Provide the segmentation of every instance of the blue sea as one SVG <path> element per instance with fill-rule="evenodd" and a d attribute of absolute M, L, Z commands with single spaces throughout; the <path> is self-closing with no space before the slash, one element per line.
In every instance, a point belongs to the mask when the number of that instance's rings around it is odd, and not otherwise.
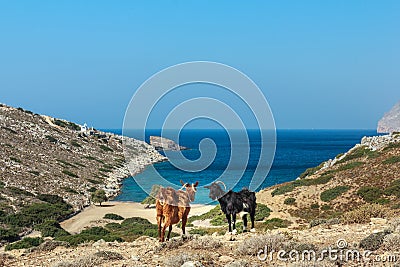
<path fill-rule="evenodd" d="M 277 138 L 275 156 L 270 171 L 257 190 L 277 184 L 294 180 L 307 168 L 317 166 L 322 162 L 335 157 L 338 154 L 345 152 L 359 142 L 363 136 L 370 136 L 377 135 L 376 130 L 277 130 Z M 194 203 L 210 203 L 207 190 L 201 187 L 217 179 L 226 168 L 231 156 L 231 145 L 228 133 L 223 130 L 188 130 L 181 131 L 179 138 L 179 144 L 191 149 L 182 151 L 183 155 L 192 161 L 200 157 L 199 144 L 202 139 L 209 138 L 213 140 L 217 147 L 215 158 L 211 165 L 199 172 L 190 172 L 180 170 L 167 161 L 159 163 L 153 165 L 156 171 L 167 180 L 178 185 L 180 179 L 189 182 L 199 181 L 200 186 Z M 114 199 L 118 201 L 141 201 L 148 195 L 138 185 L 135 180 L 146 181 L 150 184 L 157 179 L 150 167 L 135 177 L 124 179 L 121 194 Z M 258 162 L 260 154 L 260 133 L 256 130 L 248 130 L 250 146 L 250 155 L 246 169 L 242 177 L 235 177 L 240 181 L 235 185 L 234 190 L 239 190 L 248 186 Z M 147 130 L 145 141 L 149 141 L 149 135 L 160 135 L 160 130 Z M 125 134 L 131 137 L 139 136 L 134 132 Z M 122 134 L 120 130 L 107 130 L 118 134 Z M 165 138 L 169 135 L 164 133 Z"/>

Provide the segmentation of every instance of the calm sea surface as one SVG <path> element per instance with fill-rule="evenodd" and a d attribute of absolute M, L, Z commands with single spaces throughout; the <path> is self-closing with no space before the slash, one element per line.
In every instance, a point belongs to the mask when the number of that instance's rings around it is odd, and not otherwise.
<path fill-rule="evenodd" d="M 273 163 L 269 173 L 257 190 L 273 185 L 294 180 L 307 168 L 317 166 L 323 161 L 333 158 L 338 154 L 346 151 L 360 141 L 362 137 L 376 135 L 376 130 L 278 130 L 276 151 Z M 205 185 L 215 180 L 225 170 L 231 155 L 231 144 L 228 134 L 222 130 L 183 130 L 180 136 L 179 144 L 191 149 L 182 151 L 185 157 L 192 160 L 197 159 L 200 155 L 198 148 L 200 140 L 207 138 L 211 138 L 217 146 L 217 153 L 214 161 L 208 168 L 199 172 L 188 172 L 177 169 L 169 162 L 158 163 L 154 165 L 155 169 L 168 181 L 178 184 L 180 179 L 191 182 L 199 181 L 201 185 Z M 259 131 L 248 131 L 250 143 L 250 155 L 246 170 L 242 176 L 237 184 L 234 189 L 239 190 L 248 185 L 257 165 L 260 153 L 260 136 Z M 121 193 L 115 200 L 122 201 L 141 201 L 148 195 L 136 184 L 135 179 L 132 177 L 124 180 Z M 142 181 L 146 180 L 150 185 L 155 178 L 154 173 L 146 168 L 142 173 L 138 174 L 135 178 Z M 195 203 L 209 203 L 208 190 L 199 187 Z M 146 132 L 146 142 L 150 135 L 160 135 L 160 130 L 151 130 Z M 134 132 L 125 134 L 132 137 L 138 136 Z M 120 134 L 122 130 L 106 130 Z"/>

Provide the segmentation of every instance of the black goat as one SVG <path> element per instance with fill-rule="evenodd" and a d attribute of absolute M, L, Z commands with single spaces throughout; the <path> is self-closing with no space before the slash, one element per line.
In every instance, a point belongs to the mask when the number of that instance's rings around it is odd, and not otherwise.
<path fill-rule="evenodd" d="M 226 216 L 229 226 L 229 232 L 232 232 L 232 227 L 234 232 L 236 232 L 236 215 L 240 213 L 243 220 L 243 231 L 247 231 L 247 214 L 250 213 L 251 225 L 251 232 L 255 232 L 254 225 L 256 205 L 256 198 L 255 193 L 250 191 L 247 189 L 243 189 L 239 192 L 233 192 L 231 189 L 227 192 L 223 191 L 218 184 L 219 183 L 223 184 L 226 191 L 226 187 L 224 183 L 220 181 L 211 183 L 213 184 L 204 187 L 210 190 L 209 197 L 214 200 L 218 200 L 220 204 L 221 209 Z"/>

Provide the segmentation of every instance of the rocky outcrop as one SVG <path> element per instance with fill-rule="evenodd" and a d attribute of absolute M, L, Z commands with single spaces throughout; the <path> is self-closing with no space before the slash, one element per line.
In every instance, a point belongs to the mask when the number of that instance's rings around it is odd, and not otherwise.
<path fill-rule="evenodd" d="M 19 108 L 15 108 L 0 104 L 0 204 L 2 208 L 16 210 L 25 205 L 37 201 L 36 194 L 52 194 L 61 196 L 77 210 L 89 204 L 89 199 L 91 192 L 97 189 L 105 189 L 107 196 L 114 196 L 119 192 L 122 179 L 140 172 L 146 165 L 165 160 L 165 157 L 160 154 L 150 145 L 142 141 L 84 127 L 74 123 L 37 114 Z M 127 163 L 123 151 L 123 139 L 134 152 Z"/>
<path fill-rule="evenodd" d="M 155 147 L 156 150 L 176 150 L 174 151 L 184 150 L 188 148 L 181 146 L 177 144 L 172 140 L 163 137 L 157 136 L 150 136 L 150 144 Z"/>
<path fill-rule="evenodd" d="M 389 112 L 385 113 L 385 114 L 382 119 L 378 122 L 377 132 L 380 133 L 387 133 L 400 132 L 400 102 L 398 102 Z"/>

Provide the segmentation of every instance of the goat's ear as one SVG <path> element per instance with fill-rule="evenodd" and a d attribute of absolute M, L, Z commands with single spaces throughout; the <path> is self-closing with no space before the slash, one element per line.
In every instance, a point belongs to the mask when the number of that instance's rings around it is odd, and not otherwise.
<path fill-rule="evenodd" d="M 182 186 L 186 184 L 181 180 L 180 179 L 180 184 L 181 182 Z"/>
<path fill-rule="evenodd" d="M 197 187 L 199 183 L 197 180 L 196 183 L 195 182 L 194 187 Z"/>

